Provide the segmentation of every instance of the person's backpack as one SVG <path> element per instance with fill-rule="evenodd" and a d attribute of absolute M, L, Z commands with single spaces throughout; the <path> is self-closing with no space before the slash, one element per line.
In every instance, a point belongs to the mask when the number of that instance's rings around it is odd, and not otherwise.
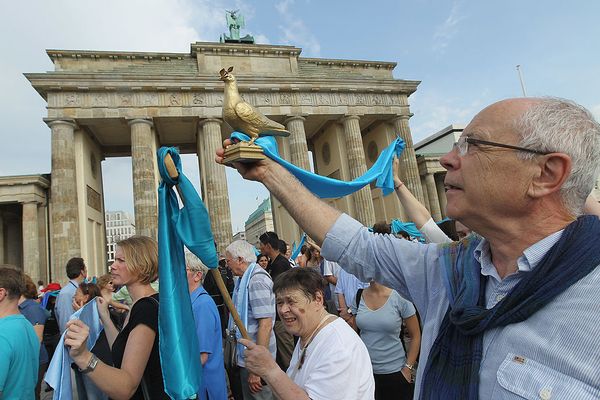
<path fill-rule="evenodd" d="M 50 317 L 47 320 L 44 327 L 42 344 L 46 347 L 48 354 L 50 360 L 52 357 L 60 339 L 61 333 L 59 329 L 58 322 L 55 312 L 55 305 L 58 293 L 58 291 L 54 292 L 48 292 L 43 296 L 48 297 L 44 299 L 45 305 L 45 309 L 50 313 Z"/>

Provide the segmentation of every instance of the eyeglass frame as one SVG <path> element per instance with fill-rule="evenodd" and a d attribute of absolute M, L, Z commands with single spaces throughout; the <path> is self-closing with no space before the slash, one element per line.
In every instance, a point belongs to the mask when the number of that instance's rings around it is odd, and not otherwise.
<path fill-rule="evenodd" d="M 453 145 L 453 149 L 457 149 L 458 154 L 461 156 L 465 156 L 468 152 L 468 143 L 476 145 L 478 144 L 496 147 L 503 148 L 532 153 L 542 155 L 547 155 L 553 152 L 547 152 L 506 144 L 467 137 L 460 137 Z M 460 149 L 464 146 L 464 152 Z M 462 145 L 462 143 L 467 144 L 467 146 Z"/>

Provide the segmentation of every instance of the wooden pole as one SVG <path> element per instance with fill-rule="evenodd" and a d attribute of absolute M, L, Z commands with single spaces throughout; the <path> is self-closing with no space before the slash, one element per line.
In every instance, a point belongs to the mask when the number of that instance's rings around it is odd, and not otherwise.
<path fill-rule="evenodd" d="M 210 272 L 215 280 L 226 305 L 231 314 L 234 321 L 239 330 L 242 337 L 246 339 L 251 340 L 235 306 L 233 303 L 228 291 L 223 280 L 220 272 L 218 268 L 210 268 Z M 169 153 L 167 153 L 164 160 L 168 172 L 170 177 L 175 180 L 180 176 Z M 178 185 L 176 185 L 176 189 L 181 200 L 185 207 L 185 200 Z"/>

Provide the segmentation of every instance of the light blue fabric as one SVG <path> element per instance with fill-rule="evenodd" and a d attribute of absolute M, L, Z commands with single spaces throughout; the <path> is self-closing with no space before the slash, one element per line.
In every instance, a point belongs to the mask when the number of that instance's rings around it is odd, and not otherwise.
<path fill-rule="evenodd" d="M 72 400 L 71 374 L 71 370 L 70 366 L 73 361 L 69 354 L 68 349 L 64 346 L 65 332 L 63 332 L 50 363 L 44 379 L 54 390 L 53 395 L 53 400 Z M 77 311 L 71 315 L 70 320 L 79 319 L 89 327 L 89 334 L 87 342 L 87 347 L 90 351 L 95 344 L 103 328 L 99 317 L 96 300 L 94 298 Z"/>
<path fill-rule="evenodd" d="M 190 181 L 181 173 L 181 161 L 177 150 L 172 147 L 161 147 L 158 151 L 158 165 L 162 180 L 158 190 L 159 206 L 158 240 L 159 246 L 159 279 L 161 284 L 159 314 L 159 348 L 165 391 L 172 399 L 187 399 L 199 392 L 201 384 L 201 367 L 197 335 L 195 329 L 189 329 L 189 323 L 194 320 L 187 282 L 185 268 L 184 245 L 202 261 L 208 268 L 216 268 L 219 264 L 207 210 Z M 169 153 L 179 173 L 177 182 L 170 178 L 163 160 Z M 177 183 L 183 197 L 184 208 L 180 209 L 176 193 L 173 187 Z"/>
<path fill-rule="evenodd" d="M 300 253 L 301 249 L 305 242 L 306 238 L 306 233 L 303 233 L 299 244 L 298 243 L 297 247 L 294 241 L 293 248 L 291 258 L 291 260 L 295 260 L 298 256 Z"/>
<path fill-rule="evenodd" d="M 407 232 L 410 236 L 419 238 L 423 237 L 422 233 L 418 230 L 413 222 L 404 222 L 398 219 L 393 219 L 391 223 L 392 233 L 396 234 L 402 231 Z M 450 220 L 448 217 L 442 220 L 435 223 L 439 225 Z"/>
<path fill-rule="evenodd" d="M 234 290 L 234 296 L 232 300 L 238 312 L 244 327 L 248 327 L 248 318 L 249 302 L 248 291 L 251 277 L 255 268 L 258 264 L 252 262 L 247 268 L 242 277 L 236 281 L 236 290 Z M 237 352 L 238 358 L 243 356 L 243 354 L 245 347 L 238 342 L 237 347 Z M 232 316 L 230 314 L 229 321 L 229 330 L 233 329 L 235 326 Z M 236 329 L 236 336 L 238 340 L 242 337 L 239 329 Z"/>
<path fill-rule="evenodd" d="M 384 196 L 393 192 L 394 183 L 393 180 L 393 156 L 400 157 L 405 145 L 404 141 L 400 138 L 398 138 L 382 151 L 377 160 L 370 169 L 361 176 L 349 182 L 339 180 L 318 175 L 302 169 L 287 161 L 280 157 L 278 153 L 276 139 L 272 136 L 265 136 L 257 139 L 254 143 L 262 148 L 265 155 L 282 165 L 291 173 L 306 187 L 314 194 L 321 198 L 336 198 L 345 196 L 354 193 L 373 181 L 376 181 L 376 186 L 382 190 Z M 239 141 L 248 141 L 251 139 L 246 135 L 239 132 L 233 132 L 231 138 L 234 142 Z"/>

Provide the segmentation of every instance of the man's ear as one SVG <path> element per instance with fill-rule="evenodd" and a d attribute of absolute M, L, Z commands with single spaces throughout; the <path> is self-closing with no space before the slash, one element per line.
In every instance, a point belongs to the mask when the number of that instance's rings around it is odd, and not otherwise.
<path fill-rule="evenodd" d="M 539 164 L 539 169 L 533 177 L 528 192 L 529 195 L 535 198 L 543 197 L 560 191 L 564 183 L 570 175 L 572 166 L 571 158 L 567 154 L 561 153 L 552 153 L 540 157 Z"/>

